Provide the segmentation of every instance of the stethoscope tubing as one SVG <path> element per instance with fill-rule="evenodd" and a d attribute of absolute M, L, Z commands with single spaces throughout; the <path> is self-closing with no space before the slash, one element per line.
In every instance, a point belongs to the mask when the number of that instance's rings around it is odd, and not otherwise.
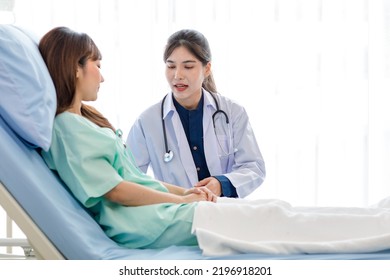
<path fill-rule="evenodd" d="M 166 132 L 166 129 L 164 117 L 164 105 L 166 98 L 168 95 L 167 93 L 162 100 L 161 105 L 161 117 L 163 132 L 165 151 L 164 158 L 164 162 L 168 163 L 172 160 L 173 156 L 173 151 L 169 150 Z M 226 123 L 229 127 L 229 118 L 226 112 L 225 111 L 220 109 L 219 104 L 216 97 L 215 97 L 213 93 L 210 94 L 213 98 L 215 102 L 217 110 L 213 113 L 212 118 L 214 129 L 215 131 L 215 118 L 218 113 L 225 115 Z"/>

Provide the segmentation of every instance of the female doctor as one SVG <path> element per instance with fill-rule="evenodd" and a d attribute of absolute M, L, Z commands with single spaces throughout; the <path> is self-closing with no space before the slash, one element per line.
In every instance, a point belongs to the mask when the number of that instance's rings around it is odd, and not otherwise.
<path fill-rule="evenodd" d="M 164 61 L 166 65 L 166 78 L 171 90 L 160 102 L 150 107 L 139 116 L 133 125 L 129 133 L 126 144 L 134 154 L 135 160 L 142 171 L 146 172 L 150 164 L 155 177 L 159 180 L 187 188 L 205 186 L 214 192 L 217 196 L 236 197 L 245 197 L 262 184 L 265 177 L 265 168 L 264 161 L 253 132 L 245 109 L 233 101 L 217 93 L 211 70 L 211 54 L 208 42 L 204 35 L 194 30 L 180 30 L 169 37 L 164 54 Z"/>

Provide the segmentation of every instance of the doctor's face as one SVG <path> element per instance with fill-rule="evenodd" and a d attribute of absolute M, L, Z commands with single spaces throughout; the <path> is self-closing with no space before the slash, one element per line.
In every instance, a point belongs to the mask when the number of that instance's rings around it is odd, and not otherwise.
<path fill-rule="evenodd" d="M 201 90 L 203 81 L 210 73 L 211 64 L 209 62 L 205 67 L 187 48 L 180 46 L 173 51 L 166 61 L 166 77 L 175 98 L 182 106 L 188 109 L 195 109 L 199 102 L 201 95 Z"/>

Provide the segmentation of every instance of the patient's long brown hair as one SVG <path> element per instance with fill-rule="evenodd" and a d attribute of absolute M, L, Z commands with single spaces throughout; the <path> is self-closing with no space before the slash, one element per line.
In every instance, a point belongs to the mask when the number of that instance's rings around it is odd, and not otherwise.
<path fill-rule="evenodd" d="M 70 108 L 73 105 L 76 88 L 76 74 L 78 66 L 84 67 L 88 59 L 99 60 L 103 57 L 92 39 L 87 34 L 76 32 L 66 27 L 56 27 L 44 35 L 40 41 L 39 46 L 39 50 L 46 64 L 56 89 L 57 99 L 57 107 L 56 116 Z M 99 112 L 93 107 L 82 103 L 81 114 L 86 118 L 101 127 L 107 127 L 111 129 L 115 132 L 114 128 L 108 120 Z"/>

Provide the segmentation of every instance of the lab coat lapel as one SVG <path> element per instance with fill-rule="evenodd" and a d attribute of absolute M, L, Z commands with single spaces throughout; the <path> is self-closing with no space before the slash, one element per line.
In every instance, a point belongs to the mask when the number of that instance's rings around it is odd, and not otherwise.
<path fill-rule="evenodd" d="M 171 119 L 174 132 L 170 131 L 170 135 L 174 140 L 176 136 L 176 147 L 172 147 L 172 149 L 177 156 L 179 157 L 185 172 L 190 181 L 191 185 L 195 185 L 198 181 L 197 172 L 188 143 L 183 127 L 181 123 L 180 118 L 173 103 L 172 97 L 172 93 L 168 94 L 164 108 L 164 112 L 174 111 Z"/>
<path fill-rule="evenodd" d="M 204 148 L 207 165 L 211 175 L 222 175 L 222 170 L 221 166 L 218 152 L 219 150 L 216 136 L 215 135 L 212 118 L 212 114 L 216 111 L 216 107 L 211 102 L 212 97 L 207 95 L 211 94 L 205 91 L 205 97 L 206 96 L 204 104 L 203 128 L 204 142 Z"/>
<path fill-rule="evenodd" d="M 185 171 L 189 179 L 190 179 L 191 185 L 194 185 L 197 181 L 198 183 L 197 173 L 196 169 L 192 156 L 184 130 L 180 120 L 180 118 L 177 113 L 175 113 L 172 118 L 175 134 L 177 137 L 177 141 L 178 153 L 179 155 Z"/>

